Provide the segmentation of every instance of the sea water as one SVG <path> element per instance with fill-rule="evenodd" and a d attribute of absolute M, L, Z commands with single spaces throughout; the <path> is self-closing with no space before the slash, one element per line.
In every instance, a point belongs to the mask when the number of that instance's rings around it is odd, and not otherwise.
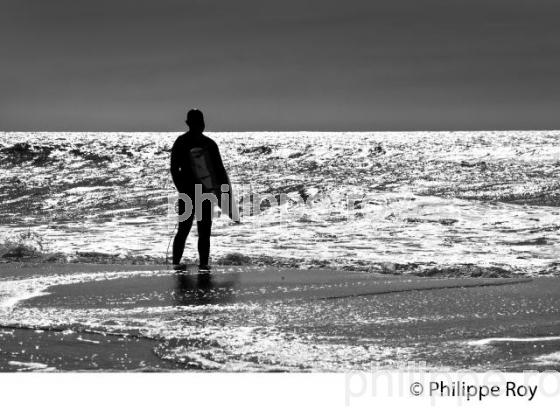
<path fill-rule="evenodd" d="M 242 225 L 234 225 L 223 216 L 214 220 L 212 254 L 215 261 L 235 252 L 266 265 L 287 263 L 304 268 L 317 266 L 350 270 L 419 273 L 436 270 L 461 274 L 465 266 L 500 269 L 505 275 L 557 275 L 560 222 L 560 156 L 559 131 L 499 131 L 491 132 L 430 132 L 352 133 L 303 132 L 207 133 L 217 142 L 234 187 L 238 189 L 240 205 L 259 196 L 270 199 L 242 215 Z M 343 370 L 369 368 L 373 362 L 392 368 L 411 360 L 428 367 L 483 368 L 489 357 L 498 368 L 508 368 L 507 361 L 496 360 L 496 344 L 511 343 L 497 336 L 453 330 L 451 324 L 460 323 L 467 302 L 460 290 L 425 301 L 418 294 L 370 299 L 362 297 L 327 301 L 272 301 L 178 306 L 167 302 L 164 290 L 112 301 L 97 294 L 45 306 L 25 301 L 40 299 L 49 287 L 131 278 L 170 276 L 162 271 L 88 272 L 20 278 L 2 276 L 0 263 L 0 325 L 43 329 L 56 328 L 130 334 L 161 341 L 154 353 L 163 359 L 185 363 L 186 368 L 232 370 Z M 44 251 L 61 253 L 71 262 L 86 252 L 102 252 L 123 259 L 164 258 L 175 227 L 169 204 L 175 193 L 169 171 L 170 148 L 179 133 L 46 133 L 0 133 L 0 240 L 8 241 L 28 232 L 34 234 Z M 548 294 L 534 302 L 499 297 L 489 288 L 476 297 L 491 303 L 487 319 L 491 323 L 514 309 L 530 317 L 533 311 L 558 312 L 558 295 Z M 427 335 L 425 339 L 409 338 L 413 328 L 433 323 L 448 324 L 446 340 Z M 558 350 L 549 345 L 533 357 L 533 366 L 558 367 Z M 511 335 L 523 353 L 526 344 L 557 343 L 556 339 L 525 340 L 522 335 Z M 433 303 L 448 307 L 448 313 L 434 319 L 429 308 Z M 187 244 L 186 257 L 196 259 L 195 231 Z M 280 205 L 273 202 L 282 193 L 289 201 Z M 521 369 L 524 361 L 510 368 Z"/>
<path fill-rule="evenodd" d="M 357 133 L 299 132 L 207 133 L 217 142 L 234 187 L 244 209 L 241 226 L 233 226 L 224 215 L 214 221 L 212 255 L 215 261 L 231 252 L 272 261 L 293 260 L 301 265 L 364 269 L 380 263 L 406 263 L 421 266 L 445 266 L 459 263 L 501 267 L 527 274 L 555 271 L 559 245 L 560 209 L 560 131 L 495 131 L 491 132 L 403 132 Z M 49 252 L 62 252 L 70 258 L 78 252 L 96 251 L 126 257 L 165 257 L 175 224 L 169 208 L 175 193 L 169 170 L 170 149 L 178 133 L 0 133 L 0 236 L 9 237 L 30 231 L 40 236 Z M 194 233 L 187 243 L 186 258 L 196 258 Z M 288 201 L 277 206 L 281 194 Z"/>

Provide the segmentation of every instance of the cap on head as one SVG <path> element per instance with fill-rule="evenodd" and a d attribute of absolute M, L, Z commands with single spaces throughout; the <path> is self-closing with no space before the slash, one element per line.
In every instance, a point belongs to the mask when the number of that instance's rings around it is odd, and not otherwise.
<path fill-rule="evenodd" d="M 187 124 L 191 130 L 196 131 L 202 132 L 205 127 L 204 117 L 202 112 L 198 109 L 192 109 L 188 111 L 186 121 Z"/>

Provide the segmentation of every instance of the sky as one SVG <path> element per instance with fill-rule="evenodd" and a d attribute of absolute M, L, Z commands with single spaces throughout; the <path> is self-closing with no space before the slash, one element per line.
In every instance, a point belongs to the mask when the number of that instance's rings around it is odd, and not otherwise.
<path fill-rule="evenodd" d="M 310 130 L 327 131 L 533 129 L 560 129 L 560 2 L 553 0 L 281 0 L 0 0 L 0 131 L 155 131 L 182 130 L 186 109 L 196 106 L 205 112 L 208 131 Z"/>

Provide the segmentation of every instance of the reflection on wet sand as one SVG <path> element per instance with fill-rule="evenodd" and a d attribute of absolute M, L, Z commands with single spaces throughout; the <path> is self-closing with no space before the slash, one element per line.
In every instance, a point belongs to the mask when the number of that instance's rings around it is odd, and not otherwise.
<path fill-rule="evenodd" d="M 140 270 L 120 271 L 118 266 L 98 265 L 97 271 L 49 273 L 45 265 L 20 268 L 20 278 L 0 280 L 0 370 L 14 370 L 8 362 L 31 363 L 59 370 L 104 368 L 117 370 L 158 368 L 234 371 L 330 371 L 366 370 L 374 367 L 398 369 L 409 363 L 424 363 L 426 368 L 437 369 L 505 370 L 558 369 L 558 322 L 560 281 L 556 278 L 521 280 L 481 278 L 419 278 L 324 270 L 221 268 L 207 274 L 190 273 L 179 275 L 163 270 Z M 95 352 L 85 357 L 84 351 Z"/>
<path fill-rule="evenodd" d="M 174 302 L 175 306 L 203 305 L 208 304 L 221 304 L 234 302 L 235 297 L 234 292 L 235 288 L 238 283 L 238 274 L 222 275 L 216 277 L 208 273 L 199 273 L 197 274 L 180 274 L 176 275 L 176 287 L 173 292 Z"/>

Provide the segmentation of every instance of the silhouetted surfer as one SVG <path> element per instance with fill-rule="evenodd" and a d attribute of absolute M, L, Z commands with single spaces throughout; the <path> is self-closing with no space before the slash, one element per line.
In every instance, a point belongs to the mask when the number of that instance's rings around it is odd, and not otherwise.
<path fill-rule="evenodd" d="M 179 200 L 179 217 L 178 230 L 173 243 L 173 260 L 174 270 L 186 270 L 186 265 L 181 263 L 186 240 L 191 229 L 195 217 L 197 221 L 198 235 L 199 270 L 209 270 L 208 262 L 209 258 L 213 208 L 214 204 L 221 204 L 221 197 L 230 198 L 230 188 L 228 176 L 223 164 L 217 144 L 213 140 L 202 134 L 205 128 L 203 113 L 197 109 L 192 109 L 187 114 L 186 124 L 190 127 L 188 132 L 178 137 L 173 146 L 171 154 L 171 172 L 174 183 L 178 191 L 188 197 L 183 196 L 183 200 Z M 228 199 L 228 205 L 231 209 L 232 202 Z M 226 212 L 231 216 L 232 212 Z"/>

